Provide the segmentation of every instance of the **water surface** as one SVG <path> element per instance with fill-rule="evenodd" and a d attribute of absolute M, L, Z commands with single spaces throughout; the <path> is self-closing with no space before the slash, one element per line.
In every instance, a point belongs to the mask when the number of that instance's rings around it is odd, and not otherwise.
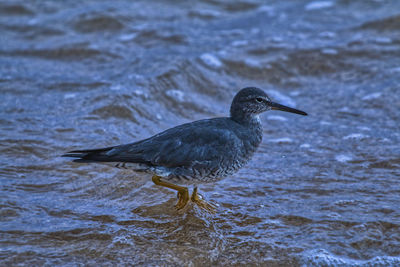
<path fill-rule="evenodd" d="M 400 188 L 399 184 L 400 150 L 400 1 L 252 1 L 217 1 L 87 1 L 80 3 L 69 1 L 1 1 L 0 6 L 0 163 L 0 265 L 93 265 L 183 265 L 196 266 L 223 265 L 306 266 L 319 265 L 342 266 L 400 266 Z M 200 190 L 205 198 L 219 204 L 217 215 L 210 215 L 192 206 L 184 213 L 175 212 L 176 192 L 155 186 L 148 177 L 101 164 L 79 165 L 59 156 L 68 150 L 115 145 L 141 139 L 176 125 L 194 120 L 227 115 L 231 99 L 239 89 L 247 86 L 256 86 L 265 89 L 274 101 L 308 111 L 308 118 L 272 110 L 263 115 L 264 139 L 252 161 L 238 173 L 217 183 L 201 186 Z"/>

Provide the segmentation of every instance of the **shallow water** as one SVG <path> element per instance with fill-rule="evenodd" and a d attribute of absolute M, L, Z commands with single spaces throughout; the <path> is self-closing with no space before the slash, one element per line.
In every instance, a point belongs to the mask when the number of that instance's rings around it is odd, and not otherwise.
<path fill-rule="evenodd" d="M 82 4 L 69 1 L 1 1 L 0 6 L 0 113 L 0 180 L 0 265 L 190 265 L 243 265 L 292 266 L 305 265 L 400 266 L 400 146 L 400 1 L 385 1 L 221 1 L 190 2 L 182 1 L 86 1 Z M 203 196 L 220 206 L 214 216 L 191 205 L 186 212 L 175 212 L 176 193 L 151 184 L 149 177 L 99 164 L 80 165 L 58 156 L 72 149 L 100 147 L 130 142 L 144 138 L 175 125 L 199 119 L 227 115 L 231 99 L 239 89 L 248 86 L 264 88 L 274 100 L 307 111 L 308 118 L 274 111 L 263 114 L 264 136 L 263 143 L 251 162 L 238 173 L 217 183 L 199 186 Z"/>

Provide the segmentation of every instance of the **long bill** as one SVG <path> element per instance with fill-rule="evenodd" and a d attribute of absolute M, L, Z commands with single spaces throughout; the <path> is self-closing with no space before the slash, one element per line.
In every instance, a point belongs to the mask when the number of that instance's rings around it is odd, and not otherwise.
<path fill-rule="evenodd" d="M 270 105 L 272 110 L 278 110 L 293 113 L 306 116 L 307 115 L 309 115 L 306 112 L 292 108 L 273 102 L 270 102 L 269 105 Z"/>

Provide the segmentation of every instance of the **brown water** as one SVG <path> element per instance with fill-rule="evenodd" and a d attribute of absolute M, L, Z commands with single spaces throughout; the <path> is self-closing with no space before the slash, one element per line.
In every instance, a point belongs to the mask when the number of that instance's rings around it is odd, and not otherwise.
<path fill-rule="evenodd" d="M 157 265 L 167 266 L 252 265 L 275 266 L 400 266 L 400 256 L 400 0 L 378 1 L 292 1 L 217 1 L 3 1 L 0 5 L 0 163 L 0 266 Z M 275 101 L 305 110 L 310 116 L 304 117 L 273 111 L 263 114 L 264 140 L 253 160 L 237 174 L 215 184 L 199 186 L 205 198 L 219 204 L 218 213 L 212 216 L 193 206 L 182 214 L 174 210 L 175 192 L 155 186 L 148 177 L 99 164 L 79 165 L 59 156 L 67 150 L 115 145 L 141 139 L 178 124 L 204 118 L 226 115 L 233 96 L 241 87 L 255 86 L 265 89 Z"/>

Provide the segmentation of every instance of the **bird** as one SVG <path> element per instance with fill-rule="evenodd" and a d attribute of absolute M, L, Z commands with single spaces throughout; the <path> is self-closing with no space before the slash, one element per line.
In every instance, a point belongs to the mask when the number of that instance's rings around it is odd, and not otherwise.
<path fill-rule="evenodd" d="M 110 162 L 115 163 L 117 167 L 123 167 L 139 172 L 151 173 L 153 181 L 156 185 L 172 189 L 177 191 L 178 201 L 174 208 L 181 210 L 186 207 L 190 200 L 203 209 L 214 212 L 217 206 L 206 201 L 198 193 L 198 185 L 205 183 L 214 183 L 236 172 L 250 160 L 262 141 L 263 130 L 259 114 L 271 110 L 278 110 L 306 116 L 306 112 L 273 102 L 263 90 L 255 87 L 247 87 L 242 89 L 234 96 L 230 108 L 230 116 L 205 119 L 183 124 L 166 130 L 146 139 L 126 144 L 95 149 L 72 150 L 66 153 L 62 157 L 74 157 L 76 162 L 84 163 L 99 162 Z M 193 191 L 190 197 L 188 186 L 194 185 Z"/>

